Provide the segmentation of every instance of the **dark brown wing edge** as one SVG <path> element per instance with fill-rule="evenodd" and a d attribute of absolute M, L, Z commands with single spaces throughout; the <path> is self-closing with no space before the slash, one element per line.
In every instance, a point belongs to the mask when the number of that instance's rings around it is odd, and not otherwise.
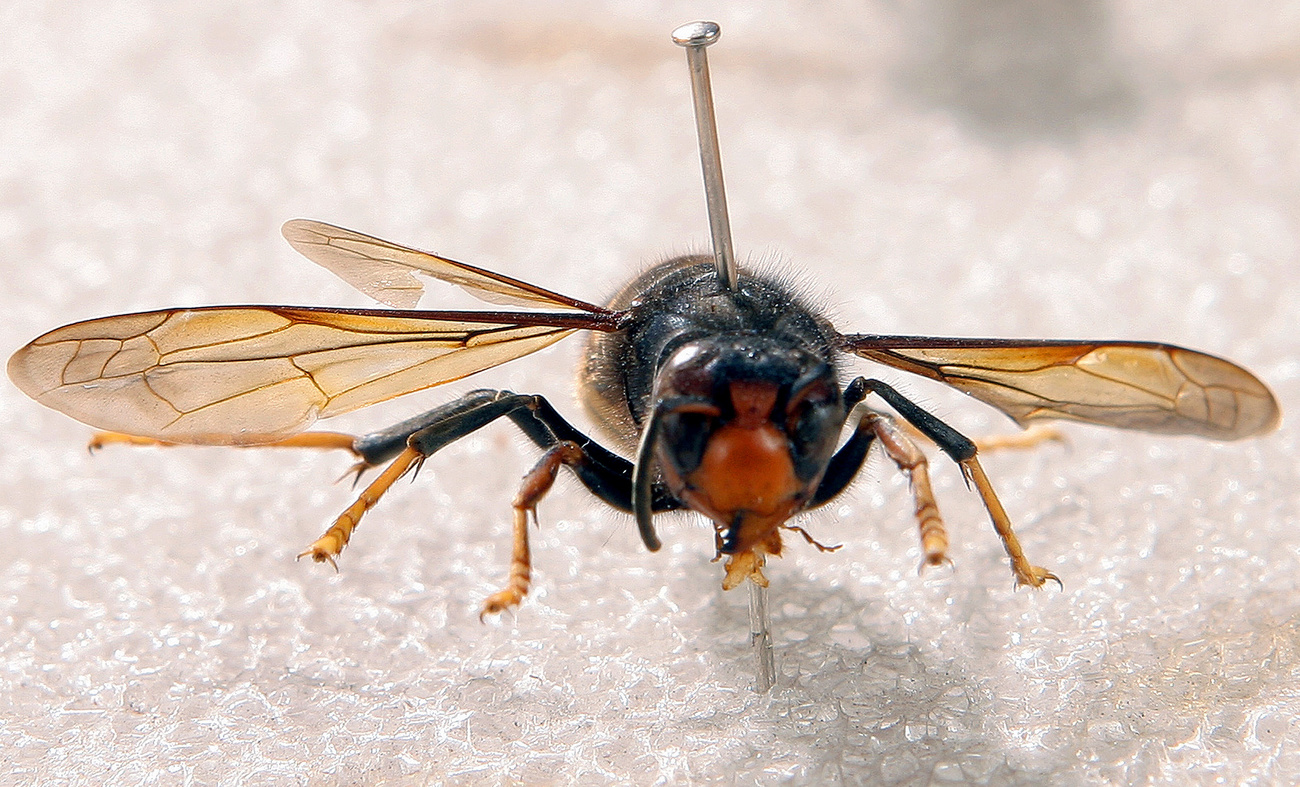
<path fill-rule="evenodd" d="M 856 334 L 840 336 L 842 350 L 858 356 L 945 383 L 1004 412 L 1022 426 L 1039 419 L 1063 419 L 1164 434 L 1194 435 L 1217 440 L 1232 440 L 1266 434 L 1280 423 L 1280 409 L 1271 391 L 1249 371 L 1222 358 L 1167 344 L 1118 341 L 1079 341 L 942 338 Z"/>

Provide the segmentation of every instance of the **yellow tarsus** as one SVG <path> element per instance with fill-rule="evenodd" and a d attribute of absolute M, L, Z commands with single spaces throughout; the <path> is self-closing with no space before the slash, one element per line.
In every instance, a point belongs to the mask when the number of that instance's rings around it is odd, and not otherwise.
<path fill-rule="evenodd" d="M 316 562 L 328 562 L 337 570 L 335 559 L 347 545 L 362 516 L 379 501 L 389 487 L 425 458 L 422 453 L 408 446 L 385 469 L 334 522 L 323 535 L 297 556 L 298 560 L 308 555 Z"/>
<path fill-rule="evenodd" d="M 1014 532 L 1009 518 L 976 457 L 972 456 L 960 463 L 966 475 L 975 486 L 982 498 L 996 532 L 1003 542 L 1004 548 L 1011 561 L 1013 573 L 1017 584 L 1040 588 L 1048 581 L 1054 581 L 1063 589 L 1062 581 L 1044 568 L 1030 564 Z"/>

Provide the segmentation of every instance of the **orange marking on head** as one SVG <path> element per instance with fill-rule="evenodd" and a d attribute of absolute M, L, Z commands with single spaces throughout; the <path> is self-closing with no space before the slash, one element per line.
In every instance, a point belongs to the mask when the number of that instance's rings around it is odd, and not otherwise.
<path fill-rule="evenodd" d="M 709 441 L 698 468 L 686 478 L 688 485 L 702 494 L 714 511 L 726 515 L 740 511 L 769 516 L 786 509 L 791 499 L 803 488 L 795 474 L 786 436 L 769 422 L 757 428 L 744 428 L 733 422 L 718 428 Z"/>
<path fill-rule="evenodd" d="M 717 429 L 710 438 L 698 467 L 683 480 L 685 488 L 681 495 L 690 507 L 705 514 L 725 528 L 738 528 L 729 538 L 735 554 L 743 554 L 765 543 L 772 554 L 780 554 L 779 526 L 803 506 L 807 490 L 796 474 L 787 436 L 770 420 L 778 393 L 776 385 L 764 382 L 734 381 L 729 385 L 736 417 Z"/>
<path fill-rule="evenodd" d="M 769 421 L 778 393 L 777 386 L 768 382 L 746 381 L 732 381 L 729 385 L 732 402 L 735 412 L 734 424 L 744 429 L 756 429 Z"/>

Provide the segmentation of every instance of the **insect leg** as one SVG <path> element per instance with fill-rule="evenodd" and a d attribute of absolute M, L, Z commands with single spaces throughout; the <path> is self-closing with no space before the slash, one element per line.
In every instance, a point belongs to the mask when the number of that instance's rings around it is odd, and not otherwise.
<path fill-rule="evenodd" d="M 361 456 L 364 466 L 375 465 L 395 456 L 391 463 L 358 497 L 313 544 L 298 556 L 311 556 L 315 562 L 329 562 L 337 568 L 334 560 L 346 546 L 363 515 L 374 506 L 393 483 L 442 447 L 475 431 L 520 406 L 518 395 L 492 391 L 474 391 L 457 400 L 384 430 L 353 440 L 353 449 Z"/>
<path fill-rule="evenodd" d="M 782 529 L 788 530 L 799 534 L 805 539 L 808 544 L 815 547 L 822 552 L 833 552 L 842 548 L 842 544 L 832 546 L 828 546 L 820 543 L 809 533 L 803 527 L 791 525 L 781 525 Z"/>
<path fill-rule="evenodd" d="M 263 448 L 267 447 L 337 449 L 344 449 L 360 458 L 361 454 L 354 446 L 355 438 L 351 435 L 333 432 L 306 432 L 268 443 L 241 445 L 235 447 Z M 189 444 L 178 443 L 152 438 L 116 432 L 97 432 L 92 435 L 87 447 L 92 453 L 108 445 L 115 444 L 149 447 L 175 447 Z"/>
<path fill-rule="evenodd" d="M 1050 580 L 1057 583 L 1058 587 L 1064 588 L 1059 578 L 1044 568 L 1031 565 L 1025 556 L 1022 548 L 1014 532 L 1009 518 L 976 457 L 972 456 L 961 464 L 963 473 L 969 481 L 973 483 L 981 496 L 995 528 L 1011 561 L 1017 585 L 1025 584 L 1034 587 L 1040 587 Z"/>
<path fill-rule="evenodd" d="M 584 462 L 571 468 L 586 487 L 595 495 L 611 506 L 625 512 L 632 512 L 632 488 L 633 466 L 632 462 L 608 450 L 569 424 L 542 396 L 529 397 L 529 406 L 511 412 L 510 417 L 521 430 L 540 447 L 547 448 L 562 440 L 572 442 L 580 447 L 586 458 Z M 654 513 L 680 509 L 685 506 L 672 495 L 662 483 L 654 483 L 651 490 L 651 508 Z"/>
<path fill-rule="evenodd" d="M 915 512 L 924 554 L 923 565 L 939 565 L 949 561 L 946 554 L 949 541 L 932 489 L 928 471 L 928 461 L 924 453 L 906 435 L 893 419 L 870 410 L 863 416 L 862 423 L 878 437 L 887 455 L 908 477 L 915 505 Z"/>
<path fill-rule="evenodd" d="M 1058 578 L 1045 569 L 1029 563 L 1015 535 L 1010 521 L 977 458 L 977 448 L 974 443 L 956 430 L 920 407 L 887 384 L 878 380 L 865 380 L 866 390 L 877 394 L 895 410 L 959 464 L 966 479 L 975 486 L 1010 559 L 1016 583 L 1040 588 L 1048 579 L 1061 584 Z"/>
<path fill-rule="evenodd" d="M 809 503 L 809 509 L 820 506 L 837 496 L 847 488 L 863 465 L 869 448 L 877 436 L 863 417 L 851 436 L 832 457 L 822 478 Z"/>
<path fill-rule="evenodd" d="M 498 612 L 519 602 L 529 589 L 530 559 L 526 523 L 528 511 L 536 518 L 535 506 L 550 488 L 561 464 L 569 467 L 592 493 L 618 509 L 630 511 L 632 464 L 604 448 L 566 422 L 543 397 L 496 390 L 475 390 L 452 402 L 388 428 L 350 441 L 365 467 L 393 461 L 300 557 L 310 555 L 316 562 L 331 562 L 342 552 L 364 513 L 373 507 L 394 482 L 442 448 L 505 415 L 546 453 L 525 478 L 514 503 L 514 548 L 510 579 L 506 589 L 492 596 L 485 605 L 484 614 Z M 662 485 L 656 485 L 654 500 L 657 510 L 668 510 L 682 506 Z"/>
<path fill-rule="evenodd" d="M 1068 445 L 1069 441 L 1067 435 L 1055 426 L 1041 423 L 1033 423 L 1020 431 L 1000 434 L 988 435 L 972 439 L 979 453 L 987 453 L 1006 450 L 1030 450 L 1048 442 Z M 904 421 L 900 426 L 914 439 L 926 437 L 921 431 Z"/>
<path fill-rule="evenodd" d="M 1019 432 L 986 436 L 974 440 L 980 452 L 989 452 L 1005 450 L 1025 450 L 1038 447 L 1044 443 L 1052 442 L 1065 445 L 1069 442 L 1067 436 L 1056 427 L 1040 423 L 1033 423 Z"/>
<path fill-rule="evenodd" d="M 915 512 L 925 556 L 923 565 L 937 565 L 947 561 L 945 552 L 949 542 L 931 487 L 928 472 L 928 462 L 925 456 L 906 435 L 894 420 L 874 411 L 866 410 L 853 434 L 833 457 L 823 478 L 810 503 L 810 507 L 822 505 L 843 491 L 853 479 L 865 460 L 869 447 L 878 437 L 887 454 L 909 478 L 915 503 Z"/>
<path fill-rule="evenodd" d="M 585 460 L 585 454 L 577 444 L 569 441 L 561 441 L 551 446 L 523 480 L 520 489 L 512 503 L 513 513 L 513 546 L 510 575 L 506 588 L 492 595 L 485 601 L 480 619 L 489 614 L 497 614 L 520 603 L 529 590 L 531 577 L 531 559 L 528 538 L 528 514 L 537 522 L 536 506 L 553 485 L 559 469 L 563 464 L 574 468 Z"/>
<path fill-rule="evenodd" d="M 468 393 L 458 400 L 379 432 L 355 440 L 357 452 L 370 464 L 377 464 L 398 454 L 416 432 L 426 431 L 419 444 L 430 453 L 478 428 L 488 421 L 479 422 L 485 413 L 492 420 L 503 415 L 508 416 L 525 435 L 543 450 L 563 441 L 573 442 L 583 450 L 585 461 L 571 468 L 589 491 L 611 506 L 626 512 L 631 512 L 631 489 L 632 463 L 607 449 L 568 423 L 544 397 L 490 389 L 480 389 Z M 656 484 L 653 491 L 653 506 L 656 513 L 683 507 L 662 484 Z"/>
<path fill-rule="evenodd" d="M 362 491 L 357 500 L 336 519 L 324 534 L 298 555 L 299 559 L 309 556 L 316 562 L 328 562 L 337 570 L 335 559 L 345 547 L 364 513 L 374 506 L 391 485 L 414 467 L 418 467 L 426 457 L 416 449 L 407 446 L 398 456 L 378 477 Z"/>
<path fill-rule="evenodd" d="M 179 444 L 146 437 L 117 432 L 95 432 L 88 441 L 87 448 L 92 454 L 108 445 L 118 444 L 145 447 L 173 447 Z"/>
<path fill-rule="evenodd" d="M 465 436 L 508 412 L 512 404 L 499 402 L 502 392 L 490 390 L 474 390 L 460 398 L 381 430 L 356 438 L 354 444 L 357 453 L 369 464 L 376 465 L 398 455 L 416 434 L 422 434 L 421 441 L 428 455 L 461 437 Z"/>

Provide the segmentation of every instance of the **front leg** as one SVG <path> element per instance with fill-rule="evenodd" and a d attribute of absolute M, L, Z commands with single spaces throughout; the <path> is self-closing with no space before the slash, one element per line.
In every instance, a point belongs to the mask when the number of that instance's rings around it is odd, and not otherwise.
<path fill-rule="evenodd" d="M 852 435 L 833 457 L 810 503 L 809 508 L 825 504 L 843 491 L 861 468 L 871 445 L 878 440 L 889 457 L 908 477 L 914 500 L 916 518 L 925 555 L 923 565 L 937 565 L 948 561 L 946 550 L 949 542 L 930 483 L 927 459 L 893 419 L 880 413 L 863 408 L 863 412 Z"/>
<path fill-rule="evenodd" d="M 951 563 L 946 553 L 949 540 L 932 488 L 925 454 L 905 435 L 892 418 L 869 410 L 863 417 L 863 423 L 876 435 L 887 455 L 908 478 L 915 506 L 914 514 L 917 522 L 924 555 L 922 566 Z"/>
<path fill-rule="evenodd" d="M 530 588 L 531 574 L 531 556 L 528 537 L 528 515 L 532 515 L 533 521 L 537 522 L 536 506 L 551 488 L 562 465 L 573 467 L 579 466 L 587 458 L 581 448 L 573 442 L 564 441 L 551 446 L 534 467 L 523 479 L 520 489 L 512 503 L 513 513 L 513 546 L 510 575 L 506 588 L 492 595 L 485 601 L 480 620 L 489 614 L 497 614 L 520 603 Z"/>

